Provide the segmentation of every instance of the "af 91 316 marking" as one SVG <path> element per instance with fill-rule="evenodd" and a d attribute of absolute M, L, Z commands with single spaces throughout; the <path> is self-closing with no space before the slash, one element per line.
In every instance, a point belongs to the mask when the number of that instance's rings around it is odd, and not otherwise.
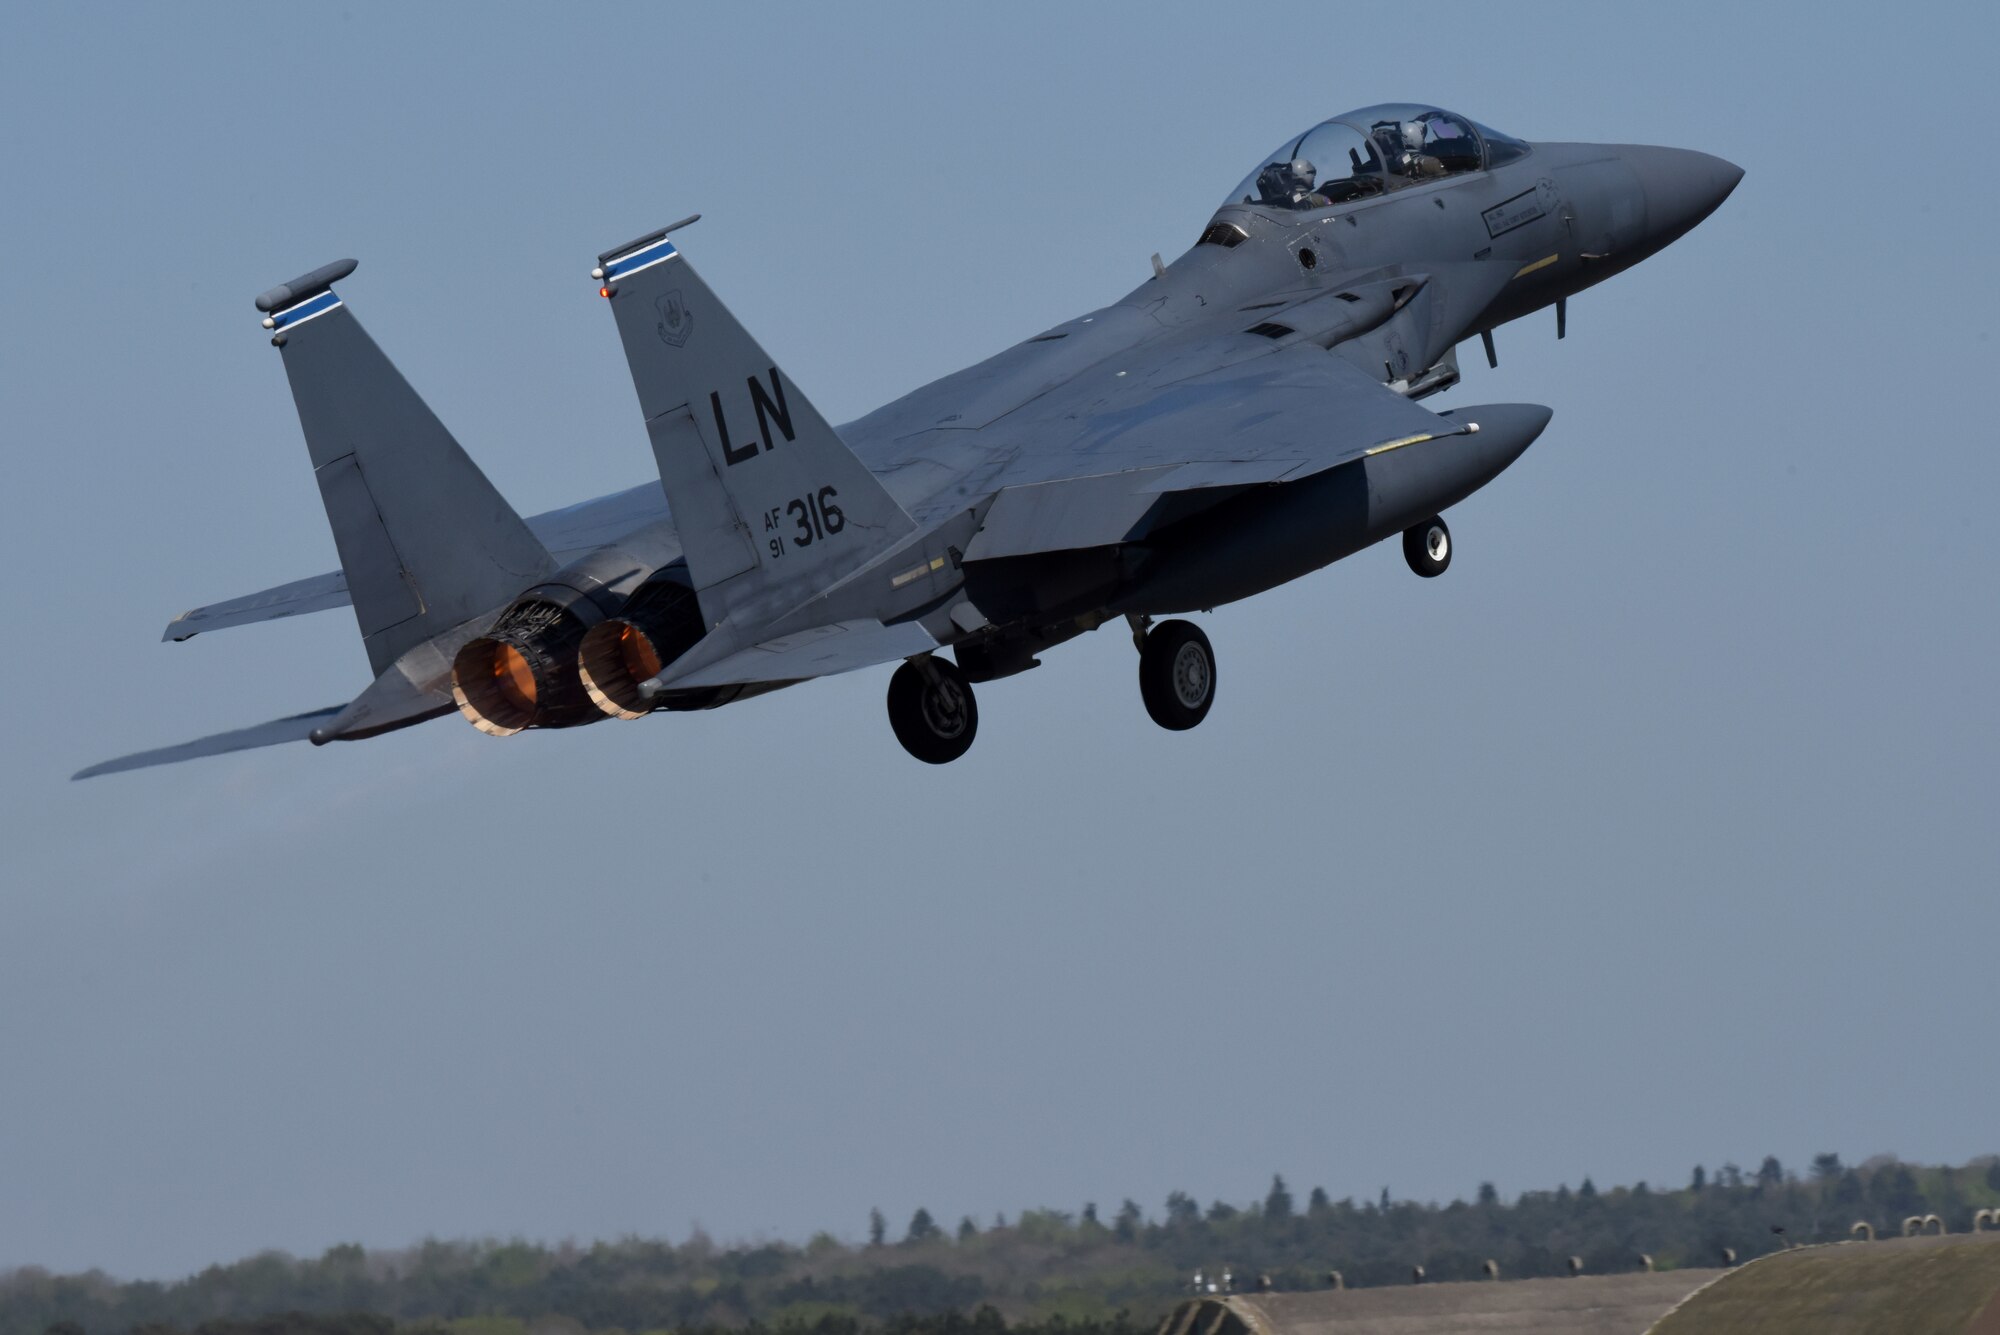
<path fill-rule="evenodd" d="M 773 533 L 782 528 L 781 515 L 789 518 L 798 528 L 789 540 L 791 547 L 802 548 L 842 533 L 846 526 L 845 514 L 835 502 L 838 495 L 837 489 L 829 485 L 766 511 L 764 528 L 767 533 Z M 779 535 L 766 540 L 773 558 L 781 558 L 787 551 L 786 537 Z"/>

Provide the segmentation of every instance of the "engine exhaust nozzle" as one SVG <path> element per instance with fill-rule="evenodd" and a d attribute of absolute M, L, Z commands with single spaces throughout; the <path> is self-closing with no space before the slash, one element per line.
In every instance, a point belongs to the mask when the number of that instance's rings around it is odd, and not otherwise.
<path fill-rule="evenodd" d="M 490 633 L 467 642 L 455 655 L 452 673 L 452 694 L 461 714 L 478 729 L 492 736 L 511 736 L 530 727 L 560 727 L 595 721 L 601 716 L 591 707 L 576 674 L 576 648 L 587 627 L 572 607 L 532 597 L 507 610 Z"/>
<path fill-rule="evenodd" d="M 577 653 L 577 675 L 589 701 L 606 716 L 634 720 L 664 705 L 660 700 L 643 697 L 640 687 L 691 648 L 705 633 L 698 602 L 681 566 L 654 577 L 634 592 L 619 616 L 594 625 L 582 636 Z"/>

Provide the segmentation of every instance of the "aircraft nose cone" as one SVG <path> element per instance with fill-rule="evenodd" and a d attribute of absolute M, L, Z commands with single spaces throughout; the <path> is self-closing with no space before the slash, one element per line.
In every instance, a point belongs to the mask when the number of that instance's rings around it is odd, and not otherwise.
<path fill-rule="evenodd" d="M 1725 159 L 1693 150 L 1633 145 L 1620 154 L 1639 179 L 1646 201 L 1647 223 L 1658 245 L 1687 232 L 1714 211 L 1728 197 L 1743 176 L 1743 169 Z"/>

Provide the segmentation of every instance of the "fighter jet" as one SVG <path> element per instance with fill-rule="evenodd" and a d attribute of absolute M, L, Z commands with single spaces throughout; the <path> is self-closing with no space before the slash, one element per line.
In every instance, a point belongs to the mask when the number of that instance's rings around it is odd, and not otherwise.
<path fill-rule="evenodd" d="M 352 259 L 320 267 L 256 298 L 289 380 L 342 569 L 182 614 L 167 639 L 351 604 L 374 679 L 348 703 L 90 767 L 77 778 L 292 740 L 356 741 L 454 713 L 493 737 L 715 707 L 818 677 L 893 663 L 886 708 L 894 735 L 917 760 L 944 764 L 966 753 L 979 727 L 975 687 L 1037 666 L 1044 651 L 1107 624 L 1130 627 L 1144 709 L 1164 729 L 1193 729 L 1213 706 L 1219 671 L 1208 636 L 1184 616 L 1246 598 L 1395 537 L 1416 576 L 1442 575 L 1454 554 L 1445 511 L 1496 477 L 1541 434 L 1552 410 L 1522 403 L 1433 410 L 1421 403 L 1458 382 L 1457 345 L 1478 334 L 1492 363 L 1495 327 L 1552 305 L 1563 337 L 1568 297 L 1654 254 L 1716 209 L 1743 174 L 1722 158 L 1667 147 L 1523 141 L 1430 105 L 1377 105 L 1336 117 L 1287 140 L 1224 199 L 1192 247 L 1119 301 L 1062 323 L 836 428 L 708 287 L 671 234 L 692 218 L 603 252 L 589 273 L 621 340 L 659 477 L 640 486 L 524 520 L 510 507 L 360 325 L 336 288 L 357 268 Z"/>

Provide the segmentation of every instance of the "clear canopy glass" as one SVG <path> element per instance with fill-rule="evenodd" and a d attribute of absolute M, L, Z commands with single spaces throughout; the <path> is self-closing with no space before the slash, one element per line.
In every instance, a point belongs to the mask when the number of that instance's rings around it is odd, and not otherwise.
<path fill-rule="evenodd" d="M 1318 209 L 1379 194 L 1410 184 L 1477 170 L 1520 156 L 1527 146 L 1505 136 L 1475 128 L 1474 123 L 1437 108 L 1413 104 L 1381 104 L 1330 119 L 1283 145 L 1244 180 L 1225 202 L 1294 210 Z"/>

